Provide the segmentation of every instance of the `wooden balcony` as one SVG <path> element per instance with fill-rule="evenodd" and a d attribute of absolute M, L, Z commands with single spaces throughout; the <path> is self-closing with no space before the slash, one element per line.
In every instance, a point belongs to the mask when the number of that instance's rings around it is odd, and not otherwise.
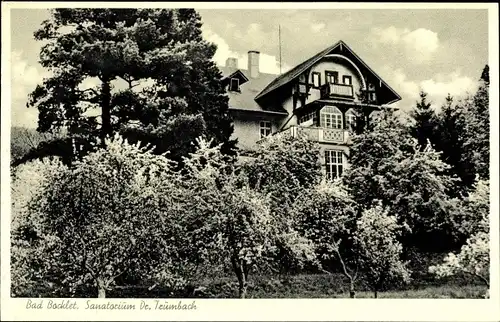
<path fill-rule="evenodd" d="M 347 130 L 329 128 L 319 127 L 308 127 L 296 126 L 292 126 L 281 133 L 286 135 L 290 135 L 293 137 L 299 137 L 304 136 L 309 140 L 314 141 L 320 143 L 330 143 L 345 144 L 348 142 L 349 134 Z"/>
<path fill-rule="evenodd" d="M 321 92 L 321 97 L 322 99 L 331 98 L 337 98 L 354 99 L 354 94 L 353 85 L 337 84 L 328 83 L 323 85 L 320 90 Z"/>

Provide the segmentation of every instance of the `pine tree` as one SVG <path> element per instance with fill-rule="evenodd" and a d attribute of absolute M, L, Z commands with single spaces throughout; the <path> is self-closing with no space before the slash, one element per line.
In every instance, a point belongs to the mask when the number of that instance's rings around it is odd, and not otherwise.
<path fill-rule="evenodd" d="M 173 154 L 178 158 L 188 153 L 192 147 L 190 143 L 196 136 L 205 135 L 214 139 L 214 143 L 224 143 L 228 148 L 233 142 L 228 141 L 233 129 L 228 111 L 228 99 L 220 82 L 221 75 L 212 59 L 217 47 L 203 40 L 201 34 L 201 18 L 196 11 L 189 9 L 55 9 L 50 17 L 34 35 L 37 40 L 49 42 L 40 51 L 40 64 L 52 72 L 52 76 L 44 80 L 31 95 L 28 105 L 38 107 L 39 113 L 38 132 L 50 132 L 65 128 L 70 136 L 81 136 L 91 141 L 98 137 L 102 140 L 117 132 L 122 132 L 131 137 L 157 143 L 156 153 L 161 153 L 174 148 Z M 90 81 L 98 85 L 84 87 Z M 179 133 L 172 141 L 172 133 Z"/>
<path fill-rule="evenodd" d="M 485 66 L 482 72 L 480 79 L 486 83 L 489 87 L 490 80 L 489 75 L 489 65 L 485 65 Z"/>
<path fill-rule="evenodd" d="M 468 153 L 463 157 L 470 158 L 474 166 L 474 172 L 482 179 L 489 180 L 489 174 L 490 153 L 489 144 L 490 129 L 489 112 L 489 68 L 486 64 L 479 81 L 479 86 L 474 96 L 464 102 L 464 107 L 466 111 L 466 137 L 464 141 L 464 148 Z"/>
<path fill-rule="evenodd" d="M 419 95 L 420 95 L 420 101 L 416 103 L 416 107 L 412 110 L 411 115 L 414 118 L 415 122 L 411 129 L 412 130 L 412 134 L 418 141 L 421 151 L 425 149 L 429 141 L 432 144 L 434 140 L 435 112 L 432 108 L 432 103 L 427 101 L 427 93 L 421 91 Z"/>
<path fill-rule="evenodd" d="M 464 191 L 473 186 L 477 175 L 481 178 L 487 180 L 489 176 L 489 68 L 487 64 L 482 72 L 479 82 L 479 87 L 475 94 L 467 97 L 456 104 L 453 103 L 453 99 L 448 95 L 446 102 L 441 111 L 436 117 L 435 143 L 436 150 L 442 152 L 441 156 L 443 161 L 451 165 L 450 174 L 456 174 L 461 180 L 461 187 L 455 192 Z"/>
<path fill-rule="evenodd" d="M 468 183 L 474 181 L 474 176 L 471 168 L 472 166 L 468 159 L 463 158 L 465 151 L 463 146 L 465 133 L 463 121 L 464 116 L 462 110 L 458 109 L 454 103 L 453 98 L 449 93 L 445 103 L 442 107 L 440 113 L 436 115 L 435 129 L 435 147 L 437 151 L 441 152 L 441 159 L 451 167 L 448 171 L 448 175 L 455 175 L 461 179 L 460 183 L 452 194 L 459 194 Z"/>

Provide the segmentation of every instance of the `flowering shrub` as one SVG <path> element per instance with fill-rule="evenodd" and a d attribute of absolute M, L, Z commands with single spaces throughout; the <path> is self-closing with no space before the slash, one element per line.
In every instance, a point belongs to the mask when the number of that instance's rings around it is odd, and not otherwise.
<path fill-rule="evenodd" d="M 454 275 L 458 273 L 466 273 L 477 277 L 489 287 L 489 234 L 484 232 L 479 232 L 471 237 L 461 249 L 461 250 L 458 254 L 450 253 L 444 258 L 444 262 L 442 264 L 429 267 L 429 271 L 435 274 L 439 277 L 444 277 Z"/>
<path fill-rule="evenodd" d="M 309 261 L 313 253 L 310 242 L 298 235 L 295 228 L 294 219 L 290 216 L 295 200 L 300 194 L 316 185 L 321 179 L 322 174 L 319 159 L 320 154 L 318 144 L 303 138 L 296 138 L 279 135 L 267 138 L 258 146 L 251 159 L 244 163 L 239 169 L 238 179 L 246 185 L 268 197 L 270 205 L 270 210 L 278 228 L 277 245 L 278 249 L 275 257 L 274 264 L 269 266 L 269 269 L 282 271 L 288 270 L 301 269 L 305 263 Z"/>
<path fill-rule="evenodd" d="M 313 186 L 319 182 L 321 178 L 321 168 L 319 160 L 319 147 L 317 143 L 314 143 L 303 138 L 296 138 L 280 136 L 266 138 L 259 146 L 253 155 L 253 159 L 242 166 L 242 171 L 248 179 L 248 182 L 251 187 L 270 195 L 271 201 L 273 204 L 272 212 L 286 214 L 288 211 L 293 199 L 303 190 Z"/>
<path fill-rule="evenodd" d="M 45 177 L 42 184 L 35 186 L 38 198 L 28 197 L 29 213 L 38 215 L 35 225 L 45 240 L 33 248 L 30 269 L 41 278 L 52 282 L 59 289 L 70 294 L 75 294 L 80 286 L 95 285 L 98 297 L 104 297 L 107 289 L 113 286 L 117 279 L 132 273 L 145 279 L 162 279 L 174 283 L 177 252 L 176 242 L 179 235 L 176 223 L 176 205 L 170 193 L 173 189 L 169 162 L 165 157 L 153 155 L 148 149 L 129 144 L 119 137 L 106 141 L 106 147 L 88 155 L 74 165 L 71 169 L 65 168 L 57 175 Z M 53 168 L 42 165 L 41 174 L 49 172 Z M 15 234 L 18 243 L 27 241 L 19 234 Z M 25 201 L 19 197 L 15 202 L 18 208 Z M 18 181 L 15 186 L 21 185 L 23 181 Z M 14 232 L 20 230 L 13 225 Z"/>
<path fill-rule="evenodd" d="M 179 199 L 182 206 L 179 214 L 183 226 L 187 227 L 186 236 L 188 240 L 184 249 L 192 261 L 204 267 L 205 272 L 207 266 L 229 265 L 238 279 L 240 297 L 246 297 L 249 271 L 253 269 L 257 269 L 268 260 L 267 256 L 273 252 L 277 232 L 275 219 L 270 215 L 269 200 L 265 195 L 245 185 L 236 173 L 231 159 L 221 153 L 220 146 L 211 147 L 211 143 L 201 139 L 197 141 L 197 150 L 188 158 L 184 158 L 185 172 L 181 178 L 182 195 Z"/>
<path fill-rule="evenodd" d="M 295 222 L 296 228 L 305 238 L 313 243 L 314 247 L 314 252 L 317 258 L 306 258 L 317 265 L 321 271 L 329 273 L 334 272 L 337 267 L 334 263 L 340 263 L 342 267 L 342 273 L 349 279 L 351 296 L 354 297 L 355 293 L 355 284 L 357 277 L 357 272 L 351 269 L 353 256 L 351 245 L 352 240 L 353 224 L 356 217 L 355 204 L 340 181 L 333 182 L 327 181 L 322 181 L 311 189 L 305 191 L 297 199 L 293 208 L 292 217 Z"/>
<path fill-rule="evenodd" d="M 45 265 L 44 255 L 56 246 L 56 239 L 44 229 L 46 219 L 42 210 L 44 200 L 43 193 L 53 181 L 65 174 L 69 170 L 58 160 L 43 159 L 23 164 L 14 169 L 11 187 L 11 197 L 12 201 L 11 216 L 11 290 L 13 296 L 33 296 L 30 291 L 51 282 L 49 278 L 45 278 L 49 272 L 49 267 Z M 33 267 L 39 267 L 39 270 L 34 270 Z"/>
<path fill-rule="evenodd" d="M 456 180 L 445 173 L 450 167 L 440 159 L 440 155 L 429 146 L 421 151 L 416 140 L 411 137 L 408 127 L 400 122 L 394 115 L 384 114 L 373 130 L 353 137 L 353 145 L 350 150 L 350 167 L 342 178 L 356 202 L 366 208 L 370 208 L 375 200 L 380 200 L 389 210 L 391 215 L 396 217 L 400 225 L 404 226 L 403 236 L 407 244 L 421 248 L 434 248 L 438 246 L 430 240 L 436 237 L 446 247 L 456 241 L 451 237 L 455 228 L 451 220 L 451 216 L 457 203 L 450 199 L 447 193 L 454 185 Z"/>
<path fill-rule="evenodd" d="M 429 272 L 436 274 L 437 278 L 454 275 L 460 273 L 464 273 L 479 279 L 489 287 L 489 264 L 490 260 L 489 255 L 489 182 L 484 180 L 477 180 L 474 186 L 474 189 L 464 201 L 463 204 L 464 211 L 459 218 L 463 228 L 462 232 L 470 236 L 462 247 L 458 254 L 450 253 L 445 257 L 442 264 L 429 267 Z"/>
<path fill-rule="evenodd" d="M 375 297 L 377 297 L 377 293 L 387 282 L 400 281 L 404 283 L 409 282 L 410 274 L 406 263 L 401 260 L 402 250 L 402 246 L 397 240 L 401 227 L 397 224 L 397 220 L 394 216 L 390 216 L 387 209 L 378 204 L 376 206 L 364 211 L 361 217 L 356 224 L 356 231 L 354 235 L 354 247 L 358 264 L 364 273 L 367 280 L 373 289 Z"/>

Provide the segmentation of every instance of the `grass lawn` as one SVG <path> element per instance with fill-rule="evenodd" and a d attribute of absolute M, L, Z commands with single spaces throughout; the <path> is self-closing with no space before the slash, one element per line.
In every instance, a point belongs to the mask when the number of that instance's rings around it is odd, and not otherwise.
<path fill-rule="evenodd" d="M 299 274 L 285 277 L 255 275 L 250 277 L 247 298 L 349 298 L 348 286 L 342 274 L 327 275 L 323 274 Z M 426 279 L 415 280 L 409 285 L 378 292 L 378 298 L 408 298 L 412 299 L 433 298 L 482 298 L 487 290 L 486 286 L 463 278 L 458 278 L 443 280 Z M 227 276 L 203 281 L 197 284 L 204 287 L 204 292 L 194 297 L 209 298 L 237 298 L 237 292 L 238 286 L 235 277 Z M 151 291 L 139 291 L 136 287 L 108 292 L 108 297 L 130 298 L 134 297 L 161 298 L 176 297 L 169 294 L 159 286 Z M 356 298 L 373 298 L 374 294 L 367 286 L 360 282 L 357 287 Z"/>

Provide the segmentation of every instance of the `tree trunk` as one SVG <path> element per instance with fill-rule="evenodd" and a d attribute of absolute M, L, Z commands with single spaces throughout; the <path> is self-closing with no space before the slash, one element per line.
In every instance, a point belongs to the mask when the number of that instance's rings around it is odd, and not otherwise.
<path fill-rule="evenodd" d="M 100 279 L 98 279 L 97 282 L 98 294 L 98 298 L 105 298 L 106 296 L 106 289 L 104 280 Z"/>
<path fill-rule="evenodd" d="M 376 288 L 374 291 L 374 298 L 378 298 L 378 292 Z"/>
<path fill-rule="evenodd" d="M 101 95 L 102 121 L 101 133 L 102 146 L 105 146 L 105 139 L 107 136 L 112 134 L 111 121 L 111 90 L 110 81 L 105 79 L 106 80 L 102 80 Z"/>
<path fill-rule="evenodd" d="M 350 293 L 350 298 L 355 298 L 356 293 L 355 291 L 354 282 L 352 279 L 350 282 L 350 288 L 349 295 Z"/>
<path fill-rule="evenodd" d="M 239 298 L 244 299 L 246 298 L 247 292 L 247 283 L 246 281 L 242 281 L 244 282 L 240 284 L 239 289 Z"/>
<path fill-rule="evenodd" d="M 244 267 L 244 264 L 242 260 L 241 262 L 235 257 L 233 257 L 232 260 L 233 269 L 235 273 L 237 276 L 239 288 L 238 287 L 238 292 L 239 298 L 243 298 L 242 299 L 246 298 L 247 288 L 247 281 L 245 271 L 243 265 Z"/>

